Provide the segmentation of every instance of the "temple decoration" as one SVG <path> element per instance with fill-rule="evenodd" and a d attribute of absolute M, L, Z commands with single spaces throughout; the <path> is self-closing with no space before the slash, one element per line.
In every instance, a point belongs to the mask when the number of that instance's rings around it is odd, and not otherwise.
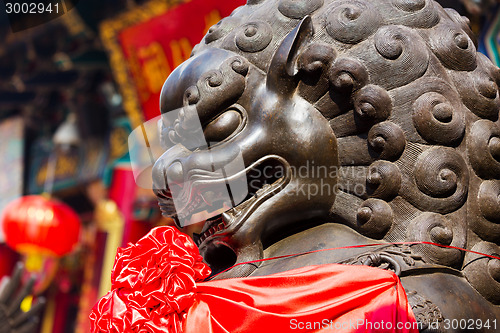
<path fill-rule="evenodd" d="M 70 253 L 78 242 L 80 230 L 80 221 L 78 215 L 67 205 L 59 201 L 41 196 L 24 196 L 10 203 L 5 210 L 2 219 L 3 230 L 5 234 L 6 242 L 12 248 L 28 257 L 27 266 L 27 270 L 36 270 L 42 256 L 55 257 L 61 257 Z"/>
<path fill-rule="evenodd" d="M 133 126 L 137 127 L 144 121 L 159 115 L 159 99 L 164 80 L 178 65 L 189 58 L 192 49 L 209 29 L 223 17 L 228 16 L 236 7 L 246 2 L 242 0 L 221 1 L 217 0 L 194 0 L 190 1 L 174 0 L 153 0 L 144 4 L 101 24 L 100 33 L 105 46 L 110 54 L 110 61 L 116 80 L 119 84 L 124 99 L 123 104 Z"/>

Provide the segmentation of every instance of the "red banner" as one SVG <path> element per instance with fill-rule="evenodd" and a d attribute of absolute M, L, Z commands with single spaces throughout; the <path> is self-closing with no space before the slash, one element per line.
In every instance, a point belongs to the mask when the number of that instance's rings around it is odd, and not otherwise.
<path fill-rule="evenodd" d="M 118 80 L 121 86 L 125 101 L 124 105 L 132 119 L 133 126 L 137 126 L 139 119 L 148 120 L 159 115 L 159 100 L 161 89 L 166 78 L 178 65 L 189 58 L 192 48 L 199 43 L 210 27 L 228 15 L 237 7 L 245 4 L 246 0 L 191 0 L 171 8 L 160 14 L 153 15 L 144 20 L 144 15 L 136 15 L 139 19 L 133 24 L 125 25 L 130 22 L 130 12 L 127 18 L 123 17 L 116 20 L 111 24 L 103 25 L 101 33 L 105 42 L 112 53 L 112 65 Z M 127 66 L 128 83 L 121 72 L 124 65 L 119 63 L 121 59 Z M 140 118 L 133 109 L 137 107 L 137 103 L 141 112 Z M 114 28 L 115 35 L 111 37 L 109 31 L 110 27 Z M 122 27 L 116 25 L 116 21 L 125 22 Z M 120 47 L 110 45 L 110 38 Z M 133 88 L 124 86 L 133 82 Z M 130 96 L 133 92 L 136 96 Z"/>

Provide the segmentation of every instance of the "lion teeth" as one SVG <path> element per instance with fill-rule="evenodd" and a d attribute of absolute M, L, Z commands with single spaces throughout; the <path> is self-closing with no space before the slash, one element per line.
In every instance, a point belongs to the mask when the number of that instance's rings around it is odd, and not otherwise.
<path fill-rule="evenodd" d="M 232 211 L 227 211 L 222 214 L 222 220 L 223 220 L 225 224 L 230 224 L 230 223 L 233 218 L 233 216 Z"/>

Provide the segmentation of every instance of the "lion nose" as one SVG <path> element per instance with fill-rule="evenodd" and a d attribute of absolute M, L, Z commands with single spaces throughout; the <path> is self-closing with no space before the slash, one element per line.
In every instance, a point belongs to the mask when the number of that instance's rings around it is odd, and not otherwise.
<path fill-rule="evenodd" d="M 170 191 L 169 185 L 176 185 L 182 187 L 184 181 L 185 165 L 183 165 L 183 161 L 193 153 L 181 145 L 176 145 L 163 154 L 156 162 L 152 171 L 154 188 L 158 190 L 165 190 Z"/>
<path fill-rule="evenodd" d="M 167 181 L 169 186 L 176 185 L 180 187 L 183 187 L 184 179 L 184 170 L 181 162 L 177 161 L 178 162 L 175 162 L 169 166 L 166 172 Z"/>

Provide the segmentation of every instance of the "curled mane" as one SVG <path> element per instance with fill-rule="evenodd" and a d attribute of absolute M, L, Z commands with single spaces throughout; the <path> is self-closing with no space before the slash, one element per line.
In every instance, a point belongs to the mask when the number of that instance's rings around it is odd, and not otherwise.
<path fill-rule="evenodd" d="M 361 232 L 370 237 L 394 241 L 426 241 L 466 248 L 491 254 L 500 254 L 500 183 L 499 70 L 484 56 L 476 52 L 476 42 L 465 17 L 430 0 L 248 0 L 247 4 L 211 28 L 203 41 L 192 52 L 197 53 L 210 48 L 226 49 L 242 56 L 267 74 L 272 58 L 283 39 L 306 16 L 311 16 L 314 33 L 293 62 L 301 81 L 295 92 L 310 103 L 328 120 L 337 138 L 341 168 L 339 182 L 344 185 L 330 211 L 336 222 L 359 223 Z M 494 279 L 500 268 L 481 267 L 489 263 L 472 262 L 475 258 L 453 249 L 421 247 L 416 250 L 426 261 L 463 270 L 470 283 L 490 301 L 500 305 L 500 282 Z M 366 184 L 363 193 L 353 190 L 349 184 Z"/>

